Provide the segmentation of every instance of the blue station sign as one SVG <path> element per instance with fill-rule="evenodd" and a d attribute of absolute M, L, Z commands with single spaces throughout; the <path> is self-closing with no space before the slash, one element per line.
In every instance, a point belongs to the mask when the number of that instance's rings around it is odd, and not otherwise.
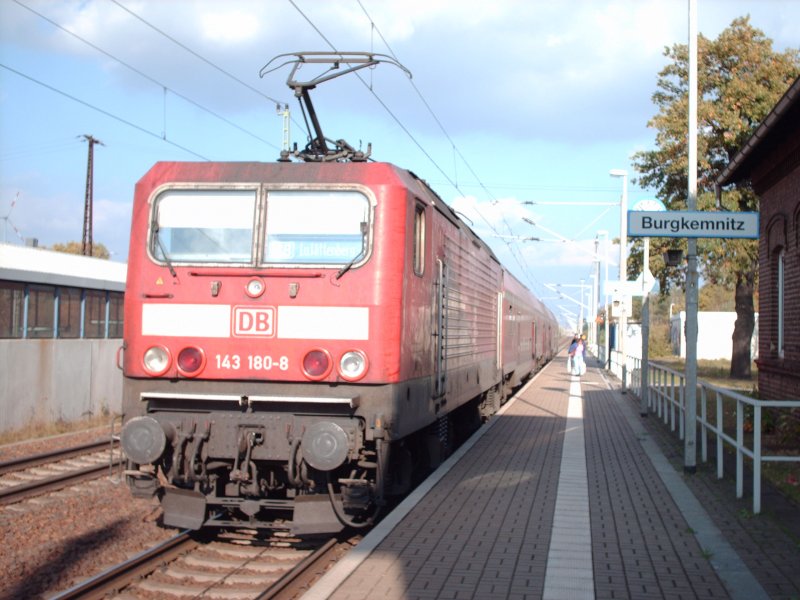
<path fill-rule="evenodd" d="M 750 238 L 754 239 L 759 237 L 759 212 L 749 212 L 662 211 L 628 211 L 628 237 L 667 237 L 690 238 Z"/>

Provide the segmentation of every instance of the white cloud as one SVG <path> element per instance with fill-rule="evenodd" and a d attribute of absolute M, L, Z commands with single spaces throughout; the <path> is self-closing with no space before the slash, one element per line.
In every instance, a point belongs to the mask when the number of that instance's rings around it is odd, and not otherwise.
<path fill-rule="evenodd" d="M 202 35 L 213 42 L 238 45 L 244 44 L 256 38 L 260 30 L 259 18 L 252 14 L 239 10 L 230 11 L 216 10 L 199 16 Z"/>

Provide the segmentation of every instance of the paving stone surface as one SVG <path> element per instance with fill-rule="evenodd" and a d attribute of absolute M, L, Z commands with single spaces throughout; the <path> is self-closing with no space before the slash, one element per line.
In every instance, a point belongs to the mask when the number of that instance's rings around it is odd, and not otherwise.
<path fill-rule="evenodd" d="M 670 464 L 680 473 L 682 454 L 679 440 L 657 418 L 638 418 L 638 400 L 631 394 L 620 394 L 619 384 L 592 366 L 580 382 L 582 420 L 567 419 L 571 381 L 560 358 L 544 369 L 466 453 L 335 588 L 322 596 L 312 588 L 307 598 L 331 597 L 337 600 L 486 599 L 586 598 L 683 599 L 740 598 L 743 594 L 716 564 L 714 554 L 704 547 L 687 520 L 685 505 L 678 493 L 659 470 Z M 682 476 L 687 492 L 706 510 L 709 526 L 716 527 L 743 564 L 740 574 L 762 597 L 800 599 L 800 512 L 765 494 L 765 515 L 752 518 L 727 482 L 718 482 L 704 465 L 695 476 Z M 575 440 L 567 430 L 581 428 L 586 461 L 581 481 L 566 480 L 588 495 L 588 525 L 570 529 L 571 521 L 586 523 L 586 515 L 564 516 L 564 509 L 585 513 L 587 503 L 567 496 L 556 513 L 560 475 L 567 460 L 564 440 Z M 593 573 L 589 591 L 580 577 L 569 578 L 576 568 Z M 544 588 L 549 565 L 551 577 L 560 574 L 559 586 Z M 642 448 L 652 443 L 659 460 L 652 460 Z"/>

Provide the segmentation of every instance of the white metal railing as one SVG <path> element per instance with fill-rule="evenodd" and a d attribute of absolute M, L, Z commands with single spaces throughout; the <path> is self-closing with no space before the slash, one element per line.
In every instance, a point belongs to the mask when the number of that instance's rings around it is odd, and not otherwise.
<path fill-rule="evenodd" d="M 748 397 L 740 393 L 697 380 L 699 413 L 695 421 L 700 428 L 700 457 L 703 462 L 708 462 L 709 436 L 713 436 L 716 449 L 716 473 L 718 480 L 724 477 L 724 447 L 726 443 L 734 449 L 736 461 L 736 488 L 737 498 L 742 498 L 744 490 L 744 458 L 752 459 L 753 479 L 753 514 L 761 512 L 761 483 L 763 462 L 800 462 L 800 455 L 785 456 L 764 454 L 762 444 L 762 412 L 764 408 L 775 408 L 785 410 L 800 408 L 800 400 L 759 400 Z M 674 433 L 677 429 L 679 439 L 684 439 L 685 389 L 685 377 L 683 373 L 649 361 L 647 405 L 649 411 L 656 414 Z M 624 357 L 616 351 L 611 351 L 610 371 L 622 381 L 623 389 L 627 388 L 641 399 L 642 395 L 641 359 L 628 356 Z M 725 403 L 735 404 L 736 423 L 735 430 L 731 435 L 725 431 L 723 415 Z M 745 437 L 745 414 L 749 406 L 753 415 L 751 448 L 747 445 Z M 713 420 L 708 411 L 710 401 L 714 403 Z"/>

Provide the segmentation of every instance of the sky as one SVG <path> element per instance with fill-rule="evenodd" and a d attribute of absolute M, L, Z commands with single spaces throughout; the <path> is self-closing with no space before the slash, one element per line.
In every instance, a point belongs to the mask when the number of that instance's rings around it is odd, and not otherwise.
<path fill-rule="evenodd" d="M 274 161 L 279 155 L 285 128 L 275 102 L 290 106 L 290 141 L 303 148 L 307 140 L 299 107 L 287 85 L 288 66 L 259 77 L 260 70 L 277 55 L 302 51 L 367 51 L 393 56 L 412 76 L 389 63 L 319 85 L 311 94 L 326 135 L 365 149 L 371 142 L 372 158 L 410 169 L 429 183 L 493 249 L 501 261 L 560 316 L 574 318 L 580 311 L 581 290 L 593 280 L 595 239 L 599 239 L 600 281 L 605 281 L 606 255 L 610 280 L 619 278 L 619 246 L 609 242 L 620 234 L 620 197 L 626 184 L 628 208 L 656 193 L 638 186 L 631 155 L 654 147 L 655 131 L 646 125 L 657 112 L 652 100 L 659 72 L 667 63 L 665 48 L 688 40 L 688 0 L 227 0 L 0 0 L 0 241 L 17 244 L 34 237 L 43 246 L 82 239 L 89 135 L 95 138 L 93 180 L 93 240 L 108 247 L 113 261 L 127 260 L 132 197 L 135 184 L 155 162 L 165 160 Z M 750 14 L 751 23 L 773 40 L 775 51 L 800 46 L 800 0 L 698 0 L 698 30 L 713 39 L 736 18 Z M 626 170 L 627 179 L 610 177 L 610 170 Z"/>

